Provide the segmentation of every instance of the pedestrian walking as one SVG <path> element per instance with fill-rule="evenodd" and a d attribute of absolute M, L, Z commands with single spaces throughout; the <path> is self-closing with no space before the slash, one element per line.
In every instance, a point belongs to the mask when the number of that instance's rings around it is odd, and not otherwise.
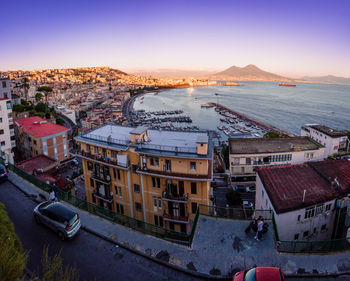
<path fill-rule="evenodd" d="M 55 196 L 56 200 L 59 201 L 58 188 L 56 184 L 53 185 L 53 189 Z"/>
<path fill-rule="evenodd" d="M 55 201 L 56 198 L 54 190 L 52 190 L 49 195 L 49 200 L 51 201 Z"/>
<path fill-rule="evenodd" d="M 255 237 L 254 238 L 258 241 L 260 241 L 262 237 L 263 226 L 264 224 L 264 220 L 262 216 L 259 216 L 257 223 L 257 232 Z"/>

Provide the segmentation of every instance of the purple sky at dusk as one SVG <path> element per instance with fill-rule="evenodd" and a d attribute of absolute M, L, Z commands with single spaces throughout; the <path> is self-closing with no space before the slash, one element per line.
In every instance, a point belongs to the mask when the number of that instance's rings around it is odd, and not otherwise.
<path fill-rule="evenodd" d="M 350 1 L 311 0 L 275 1 L 250 0 L 184 1 L 107 1 L 103 0 L 67 1 L 17 1 L 5 0 L 1 2 L 2 20 L 0 43 L 0 70 L 59 68 L 87 66 L 109 66 L 123 70 L 163 68 L 221 70 L 233 65 L 242 66 L 254 64 L 265 70 L 294 77 L 305 75 L 334 75 L 350 77 Z"/>

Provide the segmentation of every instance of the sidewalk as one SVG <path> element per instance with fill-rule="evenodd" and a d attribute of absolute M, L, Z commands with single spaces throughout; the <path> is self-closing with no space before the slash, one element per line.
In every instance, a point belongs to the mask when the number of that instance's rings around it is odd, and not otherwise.
<path fill-rule="evenodd" d="M 329 255 L 304 255 L 280 254 L 275 249 L 272 226 L 260 242 L 253 239 L 254 233 L 246 235 L 244 231 L 248 222 L 200 216 L 198 222 L 196 231 L 191 248 L 173 243 L 135 231 L 120 225 L 116 224 L 71 206 L 80 214 L 82 225 L 85 229 L 118 245 L 124 247 L 162 263 L 169 264 L 187 271 L 194 271 L 208 275 L 232 276 L 234 272 L 254 266 L 274 266 L 281 267 L 286 274 L 333 274 L 350 272 L 350 252 L 340 253 Z M 39 199 L 39 194 L 45 195 L 48 199 L 48 194 L 10 171 L 9 180 L 26 194 L 32 195 L 33 199 Z"/>

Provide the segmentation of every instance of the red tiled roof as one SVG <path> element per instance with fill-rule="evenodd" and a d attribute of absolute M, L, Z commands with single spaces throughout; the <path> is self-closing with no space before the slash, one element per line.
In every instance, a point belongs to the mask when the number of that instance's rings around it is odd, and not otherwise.
<path fill-rule="evenodd" d="M 38 116 L 32 116 L 34 117 L 29 117 L 25 118 L 17 119 L 15 121 L 16 126 L 22 128 L 23 131 L 35 137 L 42 137 L 51 135 L 59 133 L 65 131 L 69 130 L 69 128 L 63 126 L 48 122 L 44 119 Z"/>
<path fill-rule="evenodd" d="M 6 100 L 10 100 L 7 98 L 0 98 L 0 101 Z"/>
<path fill-rule="evenodd" d="M 334 198 L 346 195 L 350 190 L 350 161 L 344 160 L 327 160 L 325 161 L 315 162 L 296 165 L 292 165 L 275 167 L 263 167 L 258 169 L 258 174 L 271 201 L 276 212 L 282 213 L 320 203 L 328 201 Z M 341 186 L 334 183 L 335 176 Z M 304 202 L 302 202 L 304 191 L 306 191 Z"/>

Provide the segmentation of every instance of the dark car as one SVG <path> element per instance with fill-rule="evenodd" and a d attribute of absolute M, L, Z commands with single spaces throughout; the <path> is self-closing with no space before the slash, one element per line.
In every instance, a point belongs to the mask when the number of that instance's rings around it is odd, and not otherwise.
<path fill-rule="evenodd" d="M 50 228 L 57 233 L 61 240 L 69 239 L 75 236 L 78 232 L 81 226 L 79 214 L 70 209 L 70 208 L 59 202 L 46 201 L 36 206 L 34 210 L 34 215 L 35 221 L 39 224 L 43 224 Z"/>
<path fill-rule="evenodd" d="M 8 174 L 6 168 L 2 165 L 0 165 L 0 181 L 3 182 L 1 181 L 6 181 L 8 178 Z"/>

